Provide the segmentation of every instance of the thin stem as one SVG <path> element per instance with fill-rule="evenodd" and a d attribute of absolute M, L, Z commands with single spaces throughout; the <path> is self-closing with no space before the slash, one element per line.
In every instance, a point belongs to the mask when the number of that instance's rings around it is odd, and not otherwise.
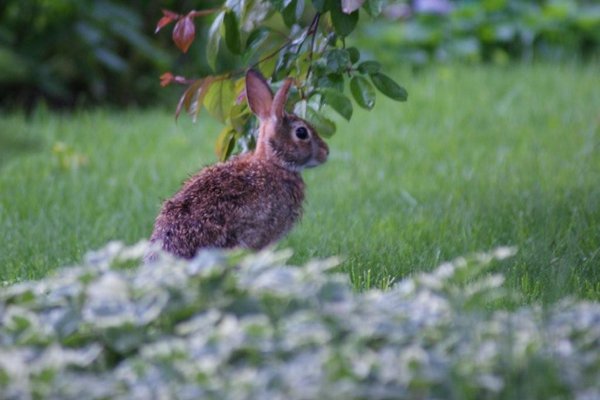
<path fill-rule="evenodd" d="M 181 77 L 176 77 L 173 81 L 174 83 L 182 85 L 190 85 L 196 81 L 196 79 L 189 79 Z M 182 79 L 176 79 L 178 78 L 184 78 Z"/>
<path fill-rule="evenodd" d="M 314 50 L 316 39 L 316 34 L 318 30 L 318 27 L 320 19 L 321 13 L 317 12 L 311 24 L 311 29 L 308 33 L 312 35 L 310 48 L 309 53 L 309 68 L 308 68 L 305 80 L 308 81 L 309 78 L 312 71 L 312 66 Z"/>
<path fill-rule="evenodd" d="M 210 9 L 202 10 L 198 11 L 194 10 L 188 13 L 187 15 L 193 18 L 198 17 L 209 15 L 216 12 L 220 11 L 224 8 L 212 8 L 214 9 Z"/>

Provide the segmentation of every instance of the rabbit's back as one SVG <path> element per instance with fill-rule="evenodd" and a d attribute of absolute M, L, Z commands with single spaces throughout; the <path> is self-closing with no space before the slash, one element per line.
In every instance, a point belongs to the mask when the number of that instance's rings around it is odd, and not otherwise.
<path fill-rule="evenodd" d="M 294 224 L 301 216 L 304 193 L 304 184 L 298 172 L 288 170 L 262 160 L 250 157 L 240 156 L 228 162 L 208 167 L 188 180 L 177 194 L 165 202 L 157 218 L 151 241 L 161 240 L 164 250 L 189 259 L 194 256 L 198 249 L 207 247 L 230 248 L 238 246 L 258 250 L 277 240 L 291 229 Z"/>

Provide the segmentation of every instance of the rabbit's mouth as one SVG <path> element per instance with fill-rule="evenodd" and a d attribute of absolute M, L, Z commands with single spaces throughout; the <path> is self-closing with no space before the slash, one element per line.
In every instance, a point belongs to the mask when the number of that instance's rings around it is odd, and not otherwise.
<path fill-rule="evenodd" d="M 305 165 L 306 168 L 312 168 L 320 165 L 326 162 L 328 158 L 329 152 L 329 148 L 324 143 L 323 146 L 319 146 L 317 150 L 313 152 L 313 155 L 308 161 Z"/>
<path fill-rule="evenodd" d="M 324 163 L 327 159 L 327 155 L 321 156 L 317 156 L 313 157 L 306 163 L 304 165 L 305 168 L 313 168 L 318 166 Z"/>

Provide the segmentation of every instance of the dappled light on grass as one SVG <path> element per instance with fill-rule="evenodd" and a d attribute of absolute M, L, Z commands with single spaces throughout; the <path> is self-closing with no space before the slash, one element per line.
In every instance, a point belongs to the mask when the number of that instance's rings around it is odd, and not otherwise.
<path fill-rule="evenodd" d="M 7 398 L 147 398 L 160 397 L 185 399 L 310 398 L 382 399 L 386 398 L 455 399 L 481 399 L 545 398 L 557 395 L 567 398 L 588 399 L 600 397 L 600 383 L 596 377 L 600 368 L 600 303 L 565 301 L 546 309 L 535 306 L 516 307 L 514 293 L 504 288 L 502 276 L 488 273 L 489 264 L 513 255 L 512 247 L 462 258 L 443 264 L 433 271 L 402 280 L 387 291 L 353 292 L 346 275 L 332 272 L 337 260 L 312 261 L 299 268 L 288 264 L 290 252 L 247 254 L 236 252 L 204 251 L 188 262 L 163 254 L 153 264 L 139 264 L 147 249 L 145 242 L 129 248 L 115 241 L 97 252 L 89 253 L 82 265 L 63 269 L 39 282 L 26 282 L 4 287 L 0 294 L 0 392 Z"/>

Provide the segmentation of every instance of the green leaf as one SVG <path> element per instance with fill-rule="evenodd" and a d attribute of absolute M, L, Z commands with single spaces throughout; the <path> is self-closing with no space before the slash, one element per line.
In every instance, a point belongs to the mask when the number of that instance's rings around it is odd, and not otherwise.
<path fill-rule="evenodd" d="M 292 63 L 296 60 L 296 55 L 297 54 L 285 51 L 282 51 L 279 56 L 277 60 L 277 64 L 275 65 L 275 69 L 273 73 L 273 77 L 275 81 L 279 81 L 279 80 L 283 79 L 290 74 L 290 70 Z"/>
<path fill-rule="evenodd" d="M 350 89 L 353 96 L 358 105 L 364 108 L 369 110 L 373 108 L 375 104 L 376 93 L 373 87 L 366 78 L 362 76 L 356 75 L 351 79 L 350 84 Z"/>
<path fill-rule="evenodd" d="M 350 60 L 351 63 L 354 64 L 359 61 L 360 57 L 360 53 L 358 49 L 355 47 L 350 47 L 345 50 L 348 52 Z"/>
<path fill-rule="evenodd" d="M 270 3 L 273 5 L 274 9 L 280 13 L 283 13 L 284 9 L 289 6 L 289 4 L 294 0 L 270 0 Z"/>
<path fill-rule="evenodd" d="M 331 73 L 324 76 L 319 77 L 318 81 L 317 86 L 321 88 L 332 88 L 339 91 L 344 91 L 344 79 L 342 73 L 334 73 L 336 74 Z"/>
<path fill-rule="evenodd" d="M 364 74 L 371 73 L 375 73 L 379 72 L 381 68 L 381 64 L 379 62 L 369 60 L 371 61 L 365 61 L 359 64 L 357 68 L 360 73 Z"/>
<path fill-rule="evenodd" d="M 248 37 L 246 41 L 245 52 L 245 56 L 252 56 L 257 50 L 267 39 L 271 31 L 268 27 L 261 27 L 252 31 Z"/>
<path fill-rule="evenodd" d="M 334 6 L 331 10 L 331 17 L 334 29 L 337 34 L 341 36 L 346 36 L 350 34 L 355 28 L 359 18 L 359 10 L 355 11 L 350 14 L 347 14 L 342 11 L 341 4 L 340 2 L 336 2 Z"/>
<path fill-rule="evenodd" d="M 249 109 L 245 102 L 232 106 L 228 120 L 230 126 L 237 132 L 242 134 L 245 132 L 245 128 L 252 114 Z"/>
<path fill-rule="evenodd" d="M 227 79 L 213 81 L 204 98 L 204 105 L 208 112 L 215 118 L 222 122 L 225 122 L 226 118 L 230 113 L 230 110 L 233 105 L 235 99 L 234 84 L 231 80 Z"/>
<path fill-rule="evenodd" d="M 363 7 L 371 17 L 376 17 L 380 15 L 382 11 L 384 3 L 384 0 L 366 0 L 366 1 L 363 5 Z"/>
<path fill-rule="evenodd" d="M 323 12 L 327 11 L 326 5 L 327 7 L 327 1 L 325 0 L 312 0 L 313 7 L 315 8 L 317 12 L 323 13 Z"/>
<path fill-rule="evenodd" d="M 350 63 L 350 56 L 348 52 L 344 49 L 334 49 L 326 53 L 326 65 L 327 69 L 331 72 L 336 73 L 344 72 L 348 67 Z"/>
<path fill-rule="evenodd" d="M 209 29 L 208 34 L 208 38 L 206 50 L 207 61 L 210 67 L 214 70 L 216 70 L 216 63 L 218 54 L 219 46 L 221 39 L 221 34 L 220 30 L 223 23 L 225 12 L 220 12 L 216 17 Z"/>
<path fill-rule="evenodd" d="M 301 17 L 304 11 L 305 0 L 292 0 L 286 7 L 283 11 L 282 14 L 285 23 L 288 27 L 292 27 L 293 25 L 297 24 Z"/>
<path fill-rule="evenodd" d="M 258 68 L 261 73 L 264 77 L 271 77 L 274 75 L 276 66 L 277 66 L 278 60 L 277 58 L 273 57 L 269 59 L 262 62 L 258 65 Z"/>
<path fill-rule="evenodd" d="M 306 118 L 317 131 L 320 136 L 327 138 L 333 136 L 336 131 L 336 127 L 335 123 L 320 113 L 316 111 L 311 107 L 307 107 L 306 112 Z"/>
<path fill-rule="evenodd" d="M 284 4 L 284 0 L 270 0 L 270 3 L 274 10 L 281 13 L 285 7 Z"/>
<path fill-rule="evenodd" d="M 218 136 L 215 145 L 215 151 L 220 160 L 224 161 L 228 159 L 235 146 L 235 134 L 236 132 L 234 128 L 230 126 L 225 126 Z"/>
<path fill-rule="evenodd" d="M 239 18 L 239 27 L 254 27 L 260 24 L 260 13 L 252 12 L 257 10 L 256 0 L 244 0 L 238 6 L 240 9 L 238 14 Z"/>
<path fill-rule="evenodd" d="M 406 89 L 399 85 L 393 80 L 385 74 L 377 72 L 370 74 L 371 80 L 376 88 L 382 93 L 388 97 L 398 101 L 406 101 L 408 96 Z"/>
<path fill-rule="evenodd" d="M 289 27 L 293 26 L 296 22 L 295 14 L 296 4 L 297 0 L 292 0 L 292 2 L 286 7 L 281 12 L 282 17 L 286 26 Z"/>
<path fill-rule="evenodd" d="M 323 99 L 323 103 L 333 109 L 344 118 L 349 121 L 351 119 L 353 112 L 353 108 L 352 103 L 342 92 L 331 89 L 323 88 L 325 89 L 318 89 L 317 93 L 321 94 Z"/>
<path fill-rule="evenodd" d="M 230 10 L 225 13 L 224 19 L 225 35 L 225 41 L 228 48 L 233 54 L 241 54 L 241 43 L 239 27 L 238 21 L 236 15 L 233 11 Z"/>
<path fill-rule="evenodd" d="M 132 352 L 139 344 L 146 341 L 147 330 L 142 327 L 125 325 L 115 328 L 109 328 L 103 333 L 103 337 L 108 347 L 114 351 L 122 355 Z"/>

